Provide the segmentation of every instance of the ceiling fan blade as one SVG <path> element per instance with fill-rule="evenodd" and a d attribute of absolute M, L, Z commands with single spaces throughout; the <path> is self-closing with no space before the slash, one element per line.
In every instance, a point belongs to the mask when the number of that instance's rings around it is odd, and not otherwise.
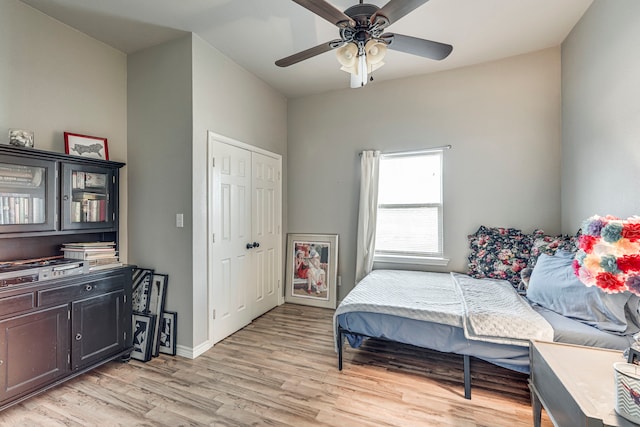
<path fill-rule="evenodd" d="M 336 39 L 297 53 L 282 59 L 276 61 L 275 64 L 280 67 L 287 67 L 302 61 L 339 47 L 344 43 L 341 39 Z"/>
<path fill-rule="evenodd" d="M 355 26 L 355 21 L 343 12 L 324 0 L 292 0 L 296 3 L 309 10 L 315 14 L 332 23 L 339 27 L 351 26 Z"/>
<path fill-rule="evenodd" d="M 394 23 L 415 9 L 428 1 L 429 0 L 391 0 L 370 17 L 371 24 L 375 23 L 377 15 L 381 15 L 387 18 L 389 23 L 387 25 Z"/>
<path fill-rule="evenodd" d="M 381 36 L 381 38 L 388 42 L 388 48 L 398 51 L 420 56 L 435 60 L 440 60 L 444 59 L 450 54 L 453 49 L 451 45 L 413 37 L 409 36 L 391 33 L 386 33 Z"/>

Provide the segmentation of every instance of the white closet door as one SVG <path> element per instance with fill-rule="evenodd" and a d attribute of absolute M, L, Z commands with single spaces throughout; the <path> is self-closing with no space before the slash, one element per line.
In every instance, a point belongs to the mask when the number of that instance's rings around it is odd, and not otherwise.
<path fill-rule="evenodd" d="M 252 153 L 252 226 L 253 242 L 258 245 L 252 249 L 255 277 L 250 294 L 254 319 L 275 307 L 278 303 L 278 287 L 281 274 L 281 256 L 280 252 L 281 242 L 281 166 L 280 160 L 257 153 Z"/>
<path fill-rule="evenodd" d="M 252 192 L 251 169 L 251 151 L 213 140 L 211 151 L 214 161 L 211 193 L 212 197 L 210 207 L 212 216 L 211 225 L 211 256 L 209 264 L 212 295 L 210 300 L 213 305 L 213 343 L 217 342 L 250 323 L 253 317 L 249 292 L 249 284 L 253 282 L 252 249 L 247 249 L 247 244 L 252 242 L 251 205 Z"/>

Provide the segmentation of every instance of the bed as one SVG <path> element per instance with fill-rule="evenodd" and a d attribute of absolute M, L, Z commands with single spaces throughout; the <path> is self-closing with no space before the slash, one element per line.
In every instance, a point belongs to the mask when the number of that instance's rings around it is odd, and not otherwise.
<path fill-rule="evenodd" d="M 374 270 L 357 285 L 340 304 L 334 315 L 334 327 L 338 357 L 338 368 L 342 371 L 344 339 L 355 349 L 367 338 L 379 338 L 439 351 L 463 355 L 465 398 L 470 399 L 471 389 L 470 356 L 475 357 L 505 368 L 525 373 L 529 373 L 529 339 L 536 339 L 624 350 L 634 341 L 629 330 L 612 334 L 530 302 L 516 291 L 509 282 L 491 279 L 477 279 L 462 274 L 391 270 Z"/>

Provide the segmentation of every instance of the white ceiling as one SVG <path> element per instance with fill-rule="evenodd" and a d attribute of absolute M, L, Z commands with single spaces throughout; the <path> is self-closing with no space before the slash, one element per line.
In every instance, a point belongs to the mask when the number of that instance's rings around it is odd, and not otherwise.
<path fill-rule="evenodd" d="M 276 67 L 273 61 L 339 37 L 336 27 L 290 0 L 21 0 L 40 11 L 125 53 L 130 53 L 179 37 L 187 32 L 195 33 L 237 63 L 289 98 L 349 87 L 349 75 L 340 70 L 334 52 L 328 52 L 286 68 Z M 591 4 L 593 0 L 430 0 L 388 28 L 393 32 L 447 43 L 454 46 L 452 54 L 441 62 L 390 50 L 385 58 L 385 66 L 374 73 L 375 80 L 380 81 L 434 72 L 498 59 L 559 45 Z M 342 11 L 358 0 L 328 0 Z M 367 0 L 381 8 L 388 0 Z"/>

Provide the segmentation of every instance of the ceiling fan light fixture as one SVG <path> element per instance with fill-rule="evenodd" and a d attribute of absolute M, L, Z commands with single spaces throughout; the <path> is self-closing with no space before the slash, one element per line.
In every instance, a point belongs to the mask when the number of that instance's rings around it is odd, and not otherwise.
<path fill-rule="evenodd" d="M 373 39 L 367 42 L 362 50 L 354 43 L 348 43 L 337 49 L 336 54 L 338 60 L 341 65 L 341 70 L 350 73 L 350 87 L 355 88 L 362 87 L 368 83 L 368 74 L 384 65 L 383 59 L 387 50 L 386 43 Z"/>
<path fill-rule="evenodd" d="M 358 46 L 354 43 L 346 43 L 341 47 L 336 50 L 336 56 L 339 62 L 342 66 L 342 69 L 346 71 L 353 69 L 357 66 L 358 54 Z"/>
<path fill-rule="evenodd" d="M 387 47 L 385 43 L 375 39 L 371 39 L 366 43 L 365 48 L 367 64 L 371 66 L 381 63 L 385 56 L 387 51 Z"/>
<path fill-rule="evenodd" d="M 368 66 L 366 60 L 366 55 L 363 54 L 358 57 L 356 73 L 351 73 L 350 80 L 350 88 L 358 88 L 362 87 L 367 84 L 368 80 Z"/>

